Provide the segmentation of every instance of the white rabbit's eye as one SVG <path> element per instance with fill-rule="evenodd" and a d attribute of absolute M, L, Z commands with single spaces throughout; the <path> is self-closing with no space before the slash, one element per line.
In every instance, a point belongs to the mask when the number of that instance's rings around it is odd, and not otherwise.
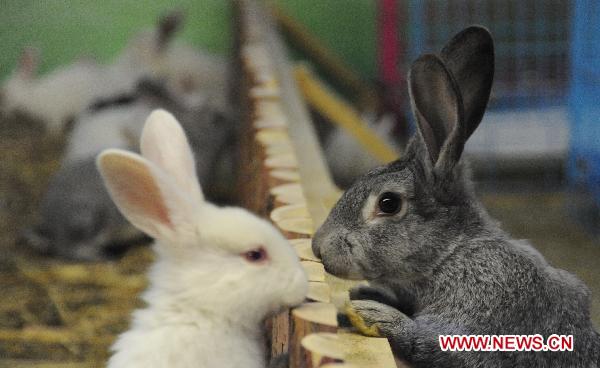
<path fill-rule="evenodd" d="M 260 248 L 253 249 L 242 254 L 243 257 L 249 262 L 256 263 L 263 262 L 268 260 L 268 256 L 267 251 L 262 247 L 258 247 Z"/>
<path fill-rule="evenodd" d="M 397 213 L 401 210 L 402 206 L 402 198 L 399 194 L 391 192 L 384 192 L 379 198 L 377 204 L 378 207 L 376 215 L 381 216 L 388 216 L 393 215 Z"/>

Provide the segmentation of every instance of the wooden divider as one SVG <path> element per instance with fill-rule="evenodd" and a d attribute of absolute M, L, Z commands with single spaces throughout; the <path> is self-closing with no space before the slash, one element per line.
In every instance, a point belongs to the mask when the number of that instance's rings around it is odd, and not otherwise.
<path fill-rule="evenodd" d="M 290 368 L 344 367 L 391 368 L 397 367 L 387 339 L 366 337 L 338 329 L 336 314 L 347 299 L 347 289 L 355 283 L 338 279 L 326 273 L 322 265 L 312 252 L 309 238 L 323 221 L 340 194 L 331 179 L 305 105 L 298 92 L 284 46 L 277 33 L 270 15 L 258 2 L 251 0 L 237 0 L 235 6 L 237 68 L 241 69 L 238 83 L 242 88 L 238 97 L 243 113 L 244 130 L 242 134 L 240 190 L 244 205 L 268 218 L 281 230 L 294 246 L 309 277 L 310 284 L 307 302 L 291 311 L 283 312 L 268 322 L 272 358 L 289 352 Z"/>

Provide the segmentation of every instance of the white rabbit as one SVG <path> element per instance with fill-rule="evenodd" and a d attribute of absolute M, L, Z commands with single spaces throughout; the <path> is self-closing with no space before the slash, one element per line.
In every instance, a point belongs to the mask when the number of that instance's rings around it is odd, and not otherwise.
<path fill-rule="evenodd" d="M 179 99 L 183 103 L 189 106 L 196 104 L 198 99 L 206 98 L 210 104 L 221 111 L 226 112 L 230 109 L 227 101 L 228 65 L 228 60 L 220 56 L 195 48 L 183 43 L 176 42 L 171 45 L 165 55 L 165 65 L 163 73 L 167 86 Z"/>
<path fill-rule="evenodd" d="M 153 110 L 161 108 L 171 111 L 179 120 L 188 137 L 191 147 L 198 156 L 196 163 L 197 173 L 207 198 L 216 202 L 231 201 L 233 165 L 222 167 L 234 151 L 235 120 L 224 115 L 207 104 L 200 105 L 190 109 L 175 101 L 172 93 L 165 88 L 164 83 L 145 79 L 138 83 L 135 93 L 98 101 L 75 121 L 59 170 L 53 174 L 40 204 L 37 221 L 23 232 L 30 245 L 42 252 L 61 257 L 80 260 L 96 260 L 117 255 L 111 250 L 124 250 L 129 241 L 139 238 L 140 232 L 130 231 L 131 227 L 118 211 L 105 188 L 95 165 L 95 156 L 104 149 L 117 148 L 136 151 L 146 119 Z"/>
<path fill-rule="evenodd" d="M 49 133 L 61 133 L 68 123 L 74 119 L 95 101 L 123 94 L 133 93 L 139 80 L 145 77 L 164 78 L 173 91 L 178 93 L 177 98 L 184 100 L 191 107 L 211 95 L 225 96 L 225 90 L 227 63 L 215 56 L 206 55 L 186 45 L 178 45 L 171 50 L 170 44 L 182 22 L 182 14 L 174 11 L 159 18 L 154 29 L 138 32 L 110 65 L 101 65 L 90 59 L 82 59 L 57 69 L 44 76 L 36 77 L 39 55 L 35 49 L 25 48 L 17 67 L 13 73 L 3 84 L 0 93 L 0 108 L 3 114 L 11 114 L 17 111 L 44 122 Z M 219 97 L 219 106 L 224 108 L 225 102 Z"/>
<path fill-rule="evenodd" d="M 114 354 L 108 362 L 108 368 L 129 367 L 245 367 L 264 367 L 266 354 L 262 326 L 265 317 L 283 307 L 301 303 L 307 292 L 307 278 L 294 251 L 282 235 L 266 221 L 241 208 L 219 207 L 206 202 L 198 182 L 193 155 L 184 132 L 173 116 L 163 110 L 156 110 L 147 120 L 141 139 L 142 156 L 125 151 L 113 149 L 104 151 L 97 159 L 97 164 L 111 196 L 123 214 L 132 224 L 156 239 L 154 247 L 158 257 L 149 274 L 149 289 L 142 295 L 148 307 L 134 311 L 131 329 L 120 336 L 112 347 Z"/>
<path fill-rule="evenodd" d="M 170 44 L 176 33 L 181 28 L 183 21 L 183 13 L 176 11 L 172 11 L 159 17 L 157 22 L 154 28 L 139 31 L 132 36 L 124 47 L 111 64 L 106 67 L 105 79 L 107 83 L 111 84 L 115 91 L 126 93 L 130 92 L 140 78 L 156 78 L 164 76 L 164 71 L 168 69 L 165 60 L 170 48 Z"/>
<path fill-rule="evenodd" d="M 142 100 L 119 106 L 103 109 L 99 111 L 87 111 L 80 115 L 69 138 L 62 162 L 63 166 L 91 156 L 95 156 L 104 149 L 111 148 L 129 149 L 133 146 L 131 141 L 136 141 L 141 134 L 145 119 L 154 109 L 152 105 Z"/>
<path fill-rule="evenodd" d="M 58 69 L 40 78 L 36 78 L 36 72 L 39 62 L 38 52 L 34 49 L 28 48 L 23 51 L 17 67 L 11 76 L 4 82 L 1 90 L 2 100 L 1 110 L 3 114 L 10 114 L 17 111 L 44 122 L 51 133 L 58 133 L 62 131 L 67 123 L 76 117 L 80 111 L 88 105 L 98 94 L 98 82 L 102 80 L 104 72 L 102 67 L 92 60 L 84 59 Z"/>
<path fill-rule="evenodd" d="M 196 106 L 202 100 L 207 99 L 214 106 L 223 111 L 227 111 L 227 83 L 228 61 L 222 57 L 194 47 L 187 43 L 181 42 L 172 42 L 175 33 L 183 24 L 183 13 L 176 11 L 172 11 L 161 17 L 154 29 L 140 31 L 134 36 L 113 63 L 108 68 L 109 73 L 108 78 L 113 85 L 121 85 L 126 90 L 130 88 L 131 84 L 144 77 L 164 80 L 166 86 L 177 99 L 188 107 Z"/>

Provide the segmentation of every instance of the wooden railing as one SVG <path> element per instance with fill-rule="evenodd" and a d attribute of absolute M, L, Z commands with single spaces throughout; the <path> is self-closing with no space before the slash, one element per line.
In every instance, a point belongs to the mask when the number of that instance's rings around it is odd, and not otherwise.
<path fill-rule="evenodd" d="M 347 302 L 348 288 L 357 283 L 338 279 L 326 273 L 322 264 L 313 254 L 310 246 L 312 234 L 325 219 L 340 193 L 332 181 L 306 107 L 299 93 L 284 45 L 279 37 L 271 16 L 259 2 L 251 0 L 235 1 L 236 46 L 237 66 L 241 72 L 238 83 L 242 87 L 238 97 L 241 104 L 244 127 L 241 145 L 240 193 L 247 207 L 271 219 L 293 244 L 309 276 L 310 285 L 307 302 L 291 311 L 279 314 L 269 324 L 272 358 L 289 352 L 290 368 L 342 367 L 393 368 L 396 364 L 387 339 L 361 336 L 338 328 L 336 313 Z"/>

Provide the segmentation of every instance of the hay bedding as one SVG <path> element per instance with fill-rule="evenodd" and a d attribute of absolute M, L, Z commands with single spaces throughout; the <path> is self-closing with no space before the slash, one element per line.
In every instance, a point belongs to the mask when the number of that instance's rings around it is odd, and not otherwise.
<path fill-rule="evenodd" d="M 28 249 L 20 238 L 20 230 L 34 221 L 36 208 L 51 174 L 57 169 L 64 142 L 64 137 L 53 138 L 43 134 L 41 123 L 21 117 L 0 118 L 0 367 L 88 367 L 103 366 L 109 354 L 108 348 L 117 334 L 127 328 L 130 311 L 141 304 L 137 295 L 146 285 L 144 273 L 152 258 L 149 247 L 136 247 L 127 252 L 120 260 L 94 263 L 78 263 L 68 262 L 39 255 Z"/>

